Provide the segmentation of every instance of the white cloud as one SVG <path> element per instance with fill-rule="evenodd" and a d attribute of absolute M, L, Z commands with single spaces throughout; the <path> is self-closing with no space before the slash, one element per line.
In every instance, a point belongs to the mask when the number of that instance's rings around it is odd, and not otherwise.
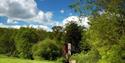
<path fill-rule="evenodd" d="M 28 25 L 8 25 L 1 23 L 0 22 L 0 27 L 3 28 L 12 28 L 19 29 L 21 27 L 31 27 L 37 29 L 43 29 L 47 31 L 52 31 L 48 26 L 42 25 L 36 25 L 32 24 Z"/>
<path fill-rule="evenodd" d="M 47 26 L 51 25 L 50 26 L 58 25 L 62 25 L 66 23 L 68 22 L 66 21 L 72 21 L 70 20 L 77 21 L 78 21 L 78 17 L 76 16 L 70 16 L 67 18 L 63 20 L 63 24 L 59 22 L 54 21 L 52 20 L 53 14 L 52 12 L 48 11 L 49 12 L 45 12 L 43 11 L 38 9 L 37 6 L 37 2 L 36 4 L 35 0 L 0 0 L 0 16 L 4 16 L 8 17 L 7 23 L 12 24 L 17 23 L 19 21 L 24 21 L 30 23 L 35 23 L 33 22 L 40 24 L 38 25 L 32 25 L 34 24 L 30 25 L 33 26 L 35 28 L 42 28 L 48 30 L 52 30 Z M 21 26 L 26 27 L 26 25 L 7 25 L 0 23 L 0 27 L 13 28 L 20 28 Z M 85 16 L 81 24 L 85 24 L 83 25 L 88 26 L 87 21 L 88 23 L 88 18 L 86 17 Z M 59 11 L 62 13 L 66 12 L 62 9 L 62 10 Z"/>
<path fill-rule="evenodd" d="M 14 28 L 18 29 L 22 26 L 18 25 L 6 25 L 2 23 L 0 23 L 0 27 L 5 28 Z"/>
<path fill-rule="evenodd" d="M 43 12 L 43 11 L 38 9 L 37 6 L 36 2 L 33 0 L 0 0 L 0 16 L 5 16 L 12 20 L 19 20 L 23 21 L 32 22 L 36 22 L 41 23 L 41 21 L 46 21 L 44 22 L 48 21 L 46 22 L 52 21 L 52 16 L 53 16 L 52 12 Z M 10 21 L 12 22 L 14 21 Z"/>
<path fill-rule="evenodd" d="M 51 30 L 48 26 L 51 26 L 55 24 L 56 22 L 52 20 L 53 14 L 53 13 L 49 11 L 45 12 L 41 10 L 40 11 L 37 7 L 37 2 L 36 4 L 35 0 L 0 0 L 0 16 L 4 16 L 8 17 L 7 23 L 12 25 L 6 25 L 1 23 L 0 26 L 0 27 L 9 28 L 14 28 L 27 27 L 27 25 L 15 25 L 20 21 L 26 22 L 32 25 L 29 26 L 32 26 L 34 28 L 42 28 L 48 31 L 52 31 Z M 34 23 L 37 23 L 35 26 Z"/>
<path fill-rule="evenodd" d="M 47 31 L 52 31 L 48 26 L 42 25 L 38 25 L 30 24 L 29 27 L 32 27 L 38 29 L 43 29 Z"/>
<path fill-rule="evenodd" d="M 40 23 L 46 22 L 50 22 L 54 20 L 52 20 L 53 13 L 52 12 L 48 12 L 44 13 L 43 11 L 39 11 L 38 15 L 30 19 L 29 18 L 29 23 L 30 21 Z"/>
<path fill-rule="evenodd" d="M 48 28 L 49 25 L 54 26 L 54 25 L 58 26 L 62 26 L 65 27 L 65 24 L 70 22 L 71 21 L 75 21 L 78 25 L 85 26 L 87 29 L 89 27 L 88 22 L 89 22 L 88 17 L 82 17 L 81 19 L 82 21 L 80 23 L 78 16 L 70 16 L 68 17 L 61 22 L 54 21 L 52 22 L 45 22 L 47 23 L 43 22 L 44 23 L 46 23 L 42 25 L 42 24 L 37 25 L 33 24 L 27 25 L 29 26 L 25 25 L 6 25 L 2 23 L 0 23 L 0 27 L 9 28 L 15 28 L 19 29 L 21 27 L 32 27 L 38 29 L 43 29 L 48 31 L 52 31 L 52 30 L 49 26 Z M 10 21 L 11 23 L 11 20 Z"/>
<path fill-rule="evenodd" d="M 11 24 L 15 24 L 19 22 L 9 19 L 8 18 L 7 23 Z"/>
<path fill-rule="evenodd" d="M 72 21 L 74 21 L 79 25 L 84 26 L 88 28 L 89 26 L 88 21 L 89 23 L 88 17 L 81 17 L 80 20 L 81 18 L 81 22 L 79 21 L 79 17 L 77 16 L 71 16 L 67 17 L 67 18 L 63 20 L 63 24 L 64 26 L 67 22 L 68 23 Z"/>
<path fill-rule="evenodd" d="M 63 9 L 59 11 L 61 12 L 59 13 L 62 13 L 63 15 L 64 11 Z"/>
<path fill-rule="evenodd" d="M 14 28 L 18 29 L 22 26 L 18 25 L 11 25 L 7 28 Z"/>
<path fill-rule="evenodd" d="M 0 10 L 4 10 L 2 11 L 0 11 L 0 14 L 3 15 L 4 15 L 10 18 L 19 19 L 26 19 L 34 17 L 36 14 L 37 16 L 37 11 L 36 2 L 35 4 L 34 0 L 0 0 L 0 4 L 1 2 L 0 6 Z"/>
<path fill-rule="evenodd" d="M 51 21 L 53 14 L 52 12 L 46 12 L 45 14 L 45 18 L 46 20 L 44 21 Z"/>

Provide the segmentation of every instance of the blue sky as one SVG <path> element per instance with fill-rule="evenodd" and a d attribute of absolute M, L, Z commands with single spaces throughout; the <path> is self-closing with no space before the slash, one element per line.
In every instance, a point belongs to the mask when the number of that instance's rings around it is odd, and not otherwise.
<path fill-rule="evenodd" d="M 71 12 L 73 15 L 77 15 L 76 14 L 70 7 L 69 9 L 69 5 L 75 1 L 76 0 L 36 0 L 37 6 L 40 10 L 47 11 L 49 11 L 53 13 L 54 14 L 53 19 L 57 21 L 61 21 L 65 18 L 69 16 L 70 16 Z M 65 12 L 63 13 L 59 12 L 62 10 Z"/>
<path fill-rule="evenodd" d="M 30 26 L 36 28 L 43 28 L 49 30 L 50 30 L 52 26 L 58 25 L 62 25 L 64 22 L 64 21 L 72 19 L 70 17 L 74 16 L 73 18 L 77 16 L 77 13 L 76 13 L 70 8 L 69 7 L 70 4 L 76 1 L 74 0 L 0 0 L 0 27 L 5 27 L 10 28 L 8 27 L 15 28 L 20 28 L 21 26 L 23 27 Z"/>

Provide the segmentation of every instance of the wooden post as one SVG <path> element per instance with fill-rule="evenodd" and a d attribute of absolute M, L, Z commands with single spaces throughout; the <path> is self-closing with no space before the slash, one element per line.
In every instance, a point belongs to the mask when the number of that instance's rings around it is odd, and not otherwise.
<path fill-rule="evenodd" d="M 72 60 L 72 58 L 70 61 L 71 53 L 71 43 L 68 43 L 68 59 L 69 63 L 76 63 L 76 60 Z"/>
<path fill-rule="evenodd" d="M 71 43 L 68 43 L 68 55 L 72 56 L 71 55 Z"/>
<path fill-rule="evenodd" d="M 67 43 L 68 49 L 67 56 L 68 54 L 68 62 L 70 63 L 71 51 L 71 43 Z"/>
<path fill-rule="evenodd" d="M 71 52 L 71 43 L 65 43 L 64 46 L 64 50 L 63 48 L 65 57 L 65 63 L 76 63 L 76 60 L 70 60 L 70 58 L 72 53 Z"/>

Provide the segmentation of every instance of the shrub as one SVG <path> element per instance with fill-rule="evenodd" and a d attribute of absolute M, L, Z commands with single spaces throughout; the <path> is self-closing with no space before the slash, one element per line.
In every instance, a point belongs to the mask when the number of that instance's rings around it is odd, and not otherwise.
<path fill-rule="evenodd" d="M 37 59 L 43 59 L 41 58 L 48 60 L 53 60 L 58 59 L 56 58 L 60 56 L 60 49 L 58 45 L 54 40 L 46 39 L 34 45 L 32 49 L 33 55 L 34 58 Z"/>
<path fill-rule="evenodd" d="M 57 63 L 64 63 L 65 59 L 64 57 L 61 57 L 57 59 L 56 62 Z"/>
<path fill-rule="evenodd" d="M 98 51 L 94 50 L 92 50 L 87 53 L 81 52 L 80 54 L 76 54 L 72 55 L 70 59 L 72 60 L 76 60 L 77 62 L 78 63 L 97 63 L 98 59 L 99 61 L 100 55 L 99 56 Z"/>

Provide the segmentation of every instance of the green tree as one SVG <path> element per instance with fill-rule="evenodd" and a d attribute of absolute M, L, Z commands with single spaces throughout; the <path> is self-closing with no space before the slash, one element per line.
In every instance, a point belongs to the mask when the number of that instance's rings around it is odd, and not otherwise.
<path fill-rule="evenodd" d="M 96 5 L 100 7 L 98 8 L 102 8 L 105 12 L 102 14 L 96 16 L 92 16 L 90 19 L 90 22 L 91 26 L 89 30 L 88 29 L 87 34 L 89 37 L 88 42 L 89 40 L 90 44 L 98 50 L 101 56 L 101 60 L 100 58 L 99 63 L 109 63 L 107 62 L 114 63 L 124 63 L 124 59 L 121 57 L 124 57 L 123 51 L 124 49 L 123 50 L 120 44 L 122 43 L 120 42 L 121 38 L 125 35 L 124 33 L 125 33 L 124 29 L 125 31 L 124 25 L 125 27 L 124 16 L 125 18 L 124 14 L 125 10 L 123 6 L 122 6 L 124 2 L 123 0 L 101 0 L 105 3 L 100 2 L 102 1 L 97 0 L 96 3 L 98 4 Z M 97 11 L 99 11 L 98 9 Z"/>
<path fill-rule="evenodd" d="M 97 50 L 99 53 L 101 57 L 98 62 L 99 63 L 124 63 L 124 56 L 125 58 L 123 51 L 124 53 L 124 46 L 120 44 L 123 44 L 124 42 L 124 38 L 123 40 L 125 33 L 125 8 L 124 6 L 125 0 L 80 0 L 80 4 L 75 4 L 80 6 L 77 7 L 91 9 L 91 15 L 89 19 L 90 21 L 90 27 L 87 31 L 86 35 L 87 35 L 86 39 L 89 44 L 93 48 L 97 49 Z M 85 7 L 81 7 L 81 5 L 79 5 L 83 3 L 84 2 L 88 2 L 85 4 L 83 4 L 84 6 L 88 5 L 91 7 L 89 8 Z M 87 9 L 82 10 L 84 11 Z M 92 9 L 90 8 L 94 8 Z"/>
<path fill-rule="evenodd" d="M 61 41 L 63 36 L 63 27 L 61 26 L 54 26 L 52 27 L 53 33 L 54 40 L 55 38 L 57 41 Z"/>
<path fill-rule="evenodd" d="M 18 31 L 16 35 L 14 41 L 15 39 L 16 48 L 18 52 L 18 56 L 22 58 L 28 58 L 32 59 L 32 53 L 31 49 L 33 44 L 37 43 L 38 39 L 38 35 L 31 29 L 33 28 L 22 28 L 19 30 Z"/>
<path fill-rule="evenodd" d="M 14 29 L 0 28 L 0 52 L 1 54 L 12 55 L 13 54 L 15 50 L 15 46 L 12 36 L 14 32 Z"/>
<path fill-rule="evenodd" d="M 47 38 L 48 38 L 49 34 L 48 32 L 42 29 L 34 29 L 34 31 L 38 36 L 39 41 L 41 41 Z"/>

